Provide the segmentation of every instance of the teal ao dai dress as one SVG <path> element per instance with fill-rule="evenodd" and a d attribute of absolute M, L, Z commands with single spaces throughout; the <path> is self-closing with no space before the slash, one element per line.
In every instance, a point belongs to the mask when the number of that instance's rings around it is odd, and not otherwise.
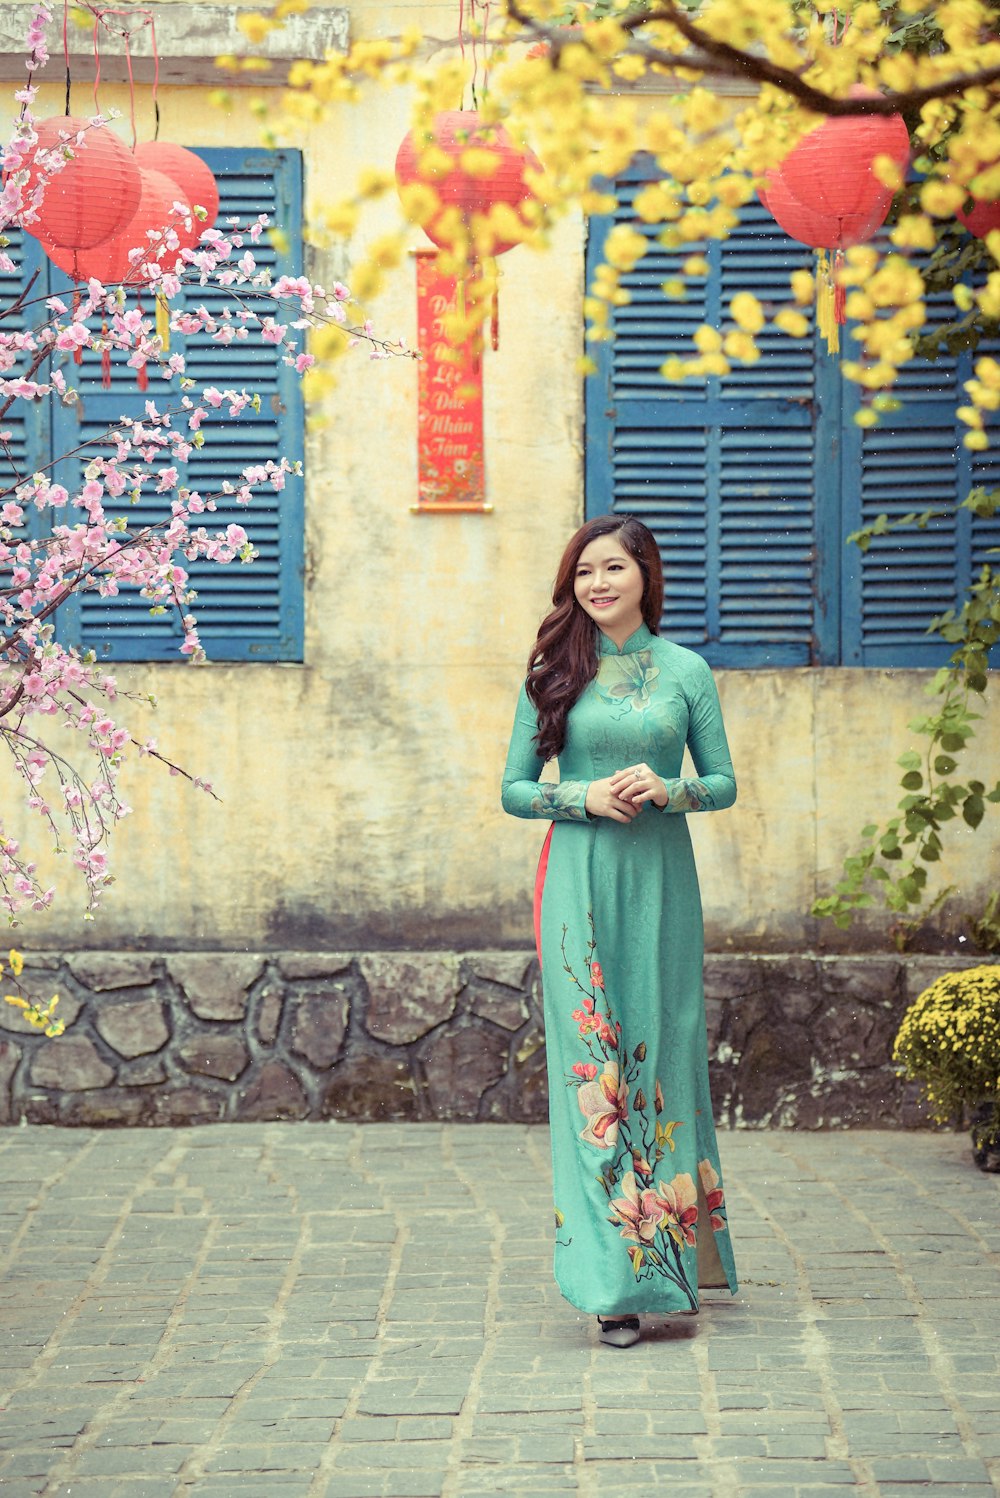
<path fill-rule="evenodd" d="M 522 686 L 503 783 L 502 806 L 513 815 L 551 821 L 536 888 L 536 927 L 542 966 L 556 1222 L 555 1273 L 561 1292 L 579 1310 L 608 1316 L 697 1310 L 699 1286 L 737 1287 L 709 1089 L 703 982 L 703 919 L 687 816 L 733 805 L 736 786 L 717 693 L 709 667 L 696 653 L 655 636 L 644 624 L 619 649 L 601 632 L 598 671 L 569 712 L 557 783 L 541 782 L 534 709 Z M 665 809 L 648 803 L 629 824 L 589 816 L 584 807 L 588 784 L 643 760 L 664 780 L 669 798 Z M 680 776 L 685 745 L 690 747 L 696 777 Z"/>

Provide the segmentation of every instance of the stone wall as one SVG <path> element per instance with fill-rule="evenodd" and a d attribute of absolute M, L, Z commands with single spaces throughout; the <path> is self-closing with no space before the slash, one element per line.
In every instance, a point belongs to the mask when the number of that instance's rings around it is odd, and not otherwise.
<path fill-rule="evenodd" d="M 180 1124 L 230 1120 L 370 1119 L 535 1121 L 546 1118 L 546 1083 L 537 962 L 526 953 L 382 952 L 358 953 L 31 953 L 23 981 L 30 996 L 45 1001 L 56 991 L 67 1032 L 55 1040 L 38 1033 L 10 1006 L 0 1005 L 0 1123 Z M 740 1127 L 913 1126 L 927 1121 L 914 1089 L 898 1080 L 889 1059 L 893 1035 L 905 1006 L 938 974 L 964 964 L 948 957 L 708 955 L 706 993 L 713 1094 L 720 1123 Z"/>

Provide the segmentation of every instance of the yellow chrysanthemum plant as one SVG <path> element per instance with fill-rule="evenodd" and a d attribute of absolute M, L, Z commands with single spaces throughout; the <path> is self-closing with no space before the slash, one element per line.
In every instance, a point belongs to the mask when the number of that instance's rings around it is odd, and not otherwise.
<path fill-rule="evenodd" d="M 54 1015 L 59 1001 L 58 994 L 53 995 L 46 1005 L 30 999 L 21 993 L 4 995 L 4 1002 L 19 1010 L 27 1022 L 34 1028 L 42 1031 L 50 1038 L 56 1038 L 65 1031 L 65 1023 Z M 15 949 L 10 949 L 8 956 L 8 968 L 0 960 L 0 978 L 7 976 L 20 991 L 20 978 L 24 969 L 23 955 Z"/>
<path fill-rule="evenodd" d="M 936 1121 L 971 1121 L 974 1156 L 980 1167 L 1000 1171 L 1000 964 L 986 964 L 964 970 L 946 973 L 924 990 L 906 1011 L 894 1042 L 893 1057 L 908 1078 L 919 1082 Z"/>

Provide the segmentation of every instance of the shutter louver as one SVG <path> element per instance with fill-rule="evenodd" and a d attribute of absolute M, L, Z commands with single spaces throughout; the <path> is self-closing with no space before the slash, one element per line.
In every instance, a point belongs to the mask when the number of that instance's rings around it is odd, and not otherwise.
<path fill-rule="evenodd" d="M 886 425 L 867 430 L 862 444 L 861 525 L 869 525 L 883 512 L 894 520 L 912 511 L 939 507 L 950 512 L 920 530 L 914 527 L 873 538 L 869 549 L 860 559 L 861 602 L 860 639 L 863 665 L 888 665 L 899 662 L 901 648 L 917 648 L 932 616 L 954 606 L 956 591 L 956 521 L 954 507 L 959 481 L 955 426 Z M 929 640 L 924 647 L 940 651 L 940 644 Z"/>
<path fill-rule="evenodd" d="M 182 560 L 197 596 L 192 608 L 208 657 L 218 660 L 299 660 L 302 652 L 302 480 L 291 478 L 282 492 L 259 490 L 247 507 L 221 495 L 223 481 L 237 484 L 247 465 L 303 455 L 303 410 L 298 378 L 282 362 L 282 352 L 251 331 L 247 338 L 223 345 L 204 333 L 172 337 L 172 348 L 184 353 L 187 373 L 202 387 L 245 389 L 260 395 L 260 412 L 246 411 L 233 419 L 225 408 L 212 412 L 202 425 L 206 445 L 194 451 L 181 472 L 181 484 L 215 500 L 217 508 L 201 521 L 211 533 L 234 523 L 244 526 L 259 555 L 251 565 Z M 273 274 L 301 275 L 301 170 L 299 153 L 205 150 L 200 153 L 216 175 L 221 197 L 218 226 L 225 231 L 231 218 L 245 226 L 263 212 L 283 230 L 288 248 L 279 253 L 266 235 L 250 247 L 257 265 Z M 154 618 L 135 588 L 124 588 L 113 598 L 87 591 L 75 596 L 62 633 L 109 660 L 175 660 L 183 631 L 175 609 Z M 56 440 L 57 452 L 102 433 L 124 413 L 141 417 L 147 397 L 174 407 L 178 402 L 177 384 L 165 385 L 151 368 L 148 392 L 140 392 L 123 353 L 112 356 L 111 389 L 101 389 L 99 365 L 91 354 L 75 381 L 82 397 L 77 416 L 64 415 Z M 124 498 L 117 503 L 131 524 L 161 521 L 169 512 L 169 497 L 145 493 L 138 507 L 126 510 Z M 220 289 L 194 285 L 184 290 L 185 305 L 192 310 L 203 304 L 216 317 L 232 302 Z M 77 483 L 89 453 L 74 463 Z M 277 304 L 264 308 L 282 318 Z"/>
<path fill-rule="evenodd" d="M 594 346 L 599 371 L 588 383 L 588 513 L 632 513 L 651 526 L 662 551 L 665 579 L 663 632 L 677 642 L 695 647 L 715 665 L 805 664 L 817 657 L 819 636 L 816 520 L 820 471 L 816 459 L 817 445 L 833 439 L 819 399 L 813 336 L 799 343 L 772 329 L 760 336 L 761 360 L 724 377 L 695 378 L 669 386 L 658 371 L 668 356 L 693 357 L 691 336 L 701 324 L 726 325 L 733 295 L 748 290 L 770 305 L 787 303 L 789 271 L 811 263 L 810 251 L 783 236 L 759 202 L 747 204 L 729 240 L 668 251 L 657 243 L 658 230 L 634 222 L 632 206 L 638 182 L 656 174 L 652 165 L 636 163 L 635 176 L 618 185 L 619 206 L 613 219 L 593 220 L 587 278 L 602 258 L 604 240 L 613 222 L 632 224 L 650 237 L 651 248 L 635 270 L 621 278 L 632 302 L 613 311 L 614 341 Z M 688 281 L 688 302 L 665 299 L 660 285 L 679 276 L 685 258 L 704 253 L 711 267 L 708 278 Z"/>
<path fill-rule="evenodd" d="M 866 429 L 846 454 L 843 477 L 845 529 L 871 525 L 881 513 L 894 520 L 912 512 L 942 510 L 923 530 L 914 525 L 873 539 L 865 555 L 846 559 L 845 660 L 863 666 L 940 666 L 946 662 L 952 647 L 927 631 L 931 618 L 963 604 L 969 583 L 981 564 L 977 559 L 1000 534 L 1000 521 L 979 521 L 959 504 L 976 485 L 994 486 L 1000 467 L 990 454 L 972 455 L 962 441 L 968 429 L 955 415 L 964 382 L 972 376 L 974 359 L 992 349 L 984 343 L 975 354 L 941 355 L 935 360 L 915 359 L 901 368 L 896 392 L 902 409 L 882 415 L 878 426 Z M 927 296 L 927 332 L 955 321 L 955 307 L 950 291 Z M 851 386 L 845 405 L 848 420 L 860 403 L 856 388 Z"/>
<path fill-rule="evenodd" d="M 49 399 L 30 401 L 17 398 L 0 422 L 4 440 L 0 447 L 0 505 L 14 500 L 14 491 L 19 483 L 46 465 L 48 457 Z M 45 294 L 45 259 L 36 240 L 17 228 L 6 229 L 7 251 L 15 265 L 14 271 L 0 271 L 0 306 L 11 310 L 26 292 L 25 305 L 16 311 L 4 310 L 4 331 L 9 334 L 25 332 L 45 319 L 40 310 Z M 41 531 L 41 517 L 34 506 L 27 506 L 24 525 L 11 530 L 13 539 L 34 539 Z M 25 374 L 30 356 L 22 353 L 20 363 L 9 371 L 10 378 Z M 40 382 L 46 381 L 47 367 L 44 363 L 34 378 Z M 10 570 L 0 567 L 0 587 L 5 587 Z M 39 276 L 32 287 L 32 276 Z"/>

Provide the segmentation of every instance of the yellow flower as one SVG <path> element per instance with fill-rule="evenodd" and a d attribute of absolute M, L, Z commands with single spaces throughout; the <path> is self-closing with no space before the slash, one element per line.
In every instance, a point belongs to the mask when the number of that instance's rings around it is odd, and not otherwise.
<path fill-rule="evenodd" d="M 794 297 L 799 306 L 811 306 L 815 297 L 815 280 L 811 272 L 804 270 L 798 270 L 792 273 L 790 280 L 791 289 Z"/>
<path fill-rule="evenodd" d="M 693 341 L 698 351 L 704 355 L 716 353 L 722 348 L 722 336 L 718 330 L 708 325 L 703 325 L 698 328 L 693 336 Z"/>
<path fill-rule="evenodd" d="M 758 300 L 751 292 L 739 292 L 733 297 L 730 307 L 730 313 L 742 331 L 752 334 L 757 333 L 764 327 L 765 319 L 763 310 Z"/>
<path fill-rule="evenodd" d="M 358 207 L 352 203 L 344 202 L 325 209 L 323 213 L 323 220 L 327 229 L 332 233 L 339 236 L 346 237 L 353 233 L 358 221 Z"/>
<path fill-rule="evenodd" d="M 750 334 L 743 331 L 731 331 L 726 335 L 723 345 L 724 352 L 730 359 L 735 360 L 745 365 L 753 364 L 760 359 L 760 351 Z"/>
<path fill-rule="evenodd" d="M 877 179 L 895 192 L 902 187 L 904 179 L 903 172 L 898 162 L 893 157 L 880 153 L 873 159 L 872 170 Z"/>
<path fill-rule="evenodd" d="M 630 226 L 620 224 L 613 227 L 607 237 L 604 252 L 605 260 L 614 267 L 623 271 L 631 271 L 648 249 L 650 241 L 642 234 Z"/>
<path fill-rule="evenodd" d="M 627 82 L 636 82 L 645 74 L 647 67 L 645 59 L 635 54 L 629 54 L 618 57 L 611 65 L 616 76 Z"/>
<path fill-rule="evenodd" d="M 361 197 L 372 198 L 382 195 L 391 187 L 395 185 L 395 179 L 392 173 L 376 168 L 368 167 L 362 170 L 358 179 L 358 192 Z"/>
<path fill-rule="evenodd" d="M 429 184 L 413 182 L 399 187 L 399 196 L 405 217 L 410 221 L 421 226 L 431 221 L 441 205 L 439 196 Z"/>
<path fill-rule="evenodd" d="M 952 218 L 964 202 L 966 195 L 965 189 L 956 183 L 944 181 L 936 178 L 932 178 L 925 182 L 921 190 L 921 204 L 925 212 L 940 218 Z"/>
<path fill-rule="evenodd" d="M 974 367 L 977 378 L 985 385 L 994 390 L 1000 390 L 1000 363 L 992 357 L 980 357 Z"/>
<path fill-rule="evenodd" d="M 809 331 L 809 323 L 804 314 L 790 308 L 783 308 L 775 316 L 773 320 L 775 326 L 790 336 L 797 338 L 803 338 L 807 336 Z"/>
<path fill-rule="evenodd" d="M 665 183 L 653 183 L 642 188 L 635 196 L 634 207 L 636 214 L 646 223 L 655 223 L 677 218 L 682 210 L 676 195 L 669 191 Z"/>
<path fill-rule="evenodd" d="M 24 960 L 22 955 L 17 949 L 10 949 L 8 955 L 11 971 L 15 977 L 19 977 L 23 971 L 24 965 Z"/>
<path fill-rule="evenodd" d="M 891 232 L 890 237 L 894 245 L 900 248 L 934 250 L 937 240 L 931 220 L 923 214 L 909 214 L 901 217 Z"/>
<path fill-rule="evenodd" d="M 274 29 L 275 23 L 269 18 L 259 12 L 236 12 L 236 24 L 251 44 L 258 45 L 265 40 L 270 31 Z"/>

